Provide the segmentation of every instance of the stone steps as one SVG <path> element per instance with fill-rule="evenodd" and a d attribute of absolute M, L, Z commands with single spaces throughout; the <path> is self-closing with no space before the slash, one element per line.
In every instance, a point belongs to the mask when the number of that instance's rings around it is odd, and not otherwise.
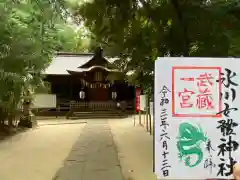
<path fill-rule="evenodd" d="M 122 118 L 126 117 L 130 114 L 128 112 L 112 111 L 94 111 L 92 112 L 73 112 L 71 116 L 70 115 L 69 119 L 105 119 Z"/>

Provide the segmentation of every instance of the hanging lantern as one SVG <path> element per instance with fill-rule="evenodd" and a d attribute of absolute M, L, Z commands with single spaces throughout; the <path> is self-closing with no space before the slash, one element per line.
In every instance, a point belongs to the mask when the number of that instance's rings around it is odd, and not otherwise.
<path fill-rule="evenodd" d="M 117 92 L 113 91 L 112 94 L 112 99 L 115 100 L 116 100 L 117 96 Z"/>
<path fill-rule="evenodd" d="M 79 96 L 81 100 L 85 99 L 85 93 L 83 89 L 79 92 Z"/>

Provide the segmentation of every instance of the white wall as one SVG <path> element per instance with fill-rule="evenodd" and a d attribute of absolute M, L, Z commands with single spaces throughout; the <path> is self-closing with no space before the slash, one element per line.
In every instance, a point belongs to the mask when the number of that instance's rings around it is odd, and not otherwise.
<path fill-rule="evenodd" d="M 56 94 L 36 94 L 35 96 L 34 94 L 34 99 L 33 103 L 32 108 L 56 108 Z"/>

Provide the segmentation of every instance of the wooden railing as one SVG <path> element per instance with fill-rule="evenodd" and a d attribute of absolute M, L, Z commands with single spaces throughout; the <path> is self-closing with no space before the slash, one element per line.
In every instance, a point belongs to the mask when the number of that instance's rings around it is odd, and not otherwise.
<path fill-rule="evenodd" d="M 71 101 L 70 104 L 70 109 L 78 110 L 82 111 L 80 110 L 107 110 L 116 109 L 116 102 L 109 101 L 107 102 L 81 102 Z"/>
<path fill-rule="evenodd" d="M 113 111 L 120 112 L 121 109 L 117 108 L 117 102 L 113 101 L 103 102 L 83 102 L 71 101 L 70 104 L 69 111 L 66 116 L 67 120 L 69 117 L 73 117 L 74 113 L 79 112 L 89 112 L 100 111 L 104 111 L 108 110 Z"/>

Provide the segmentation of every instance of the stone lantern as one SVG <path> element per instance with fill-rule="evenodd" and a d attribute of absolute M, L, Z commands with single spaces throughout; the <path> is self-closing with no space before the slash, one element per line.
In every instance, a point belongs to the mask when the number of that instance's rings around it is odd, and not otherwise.
<path fill-rule="evenodd" d="M 23 115 L 22 115 L 18 124 L 18 126 L 26 127 L 31 128 L 36 125 L 37 125 L 36 117 L 35 116 L 32 112 L 31 110 L 31 106 L 33 101 L 33 98 L 31 92 L 28 90 L 26 93 L 25 97 L 24 95 L 23 108 Z"/>

